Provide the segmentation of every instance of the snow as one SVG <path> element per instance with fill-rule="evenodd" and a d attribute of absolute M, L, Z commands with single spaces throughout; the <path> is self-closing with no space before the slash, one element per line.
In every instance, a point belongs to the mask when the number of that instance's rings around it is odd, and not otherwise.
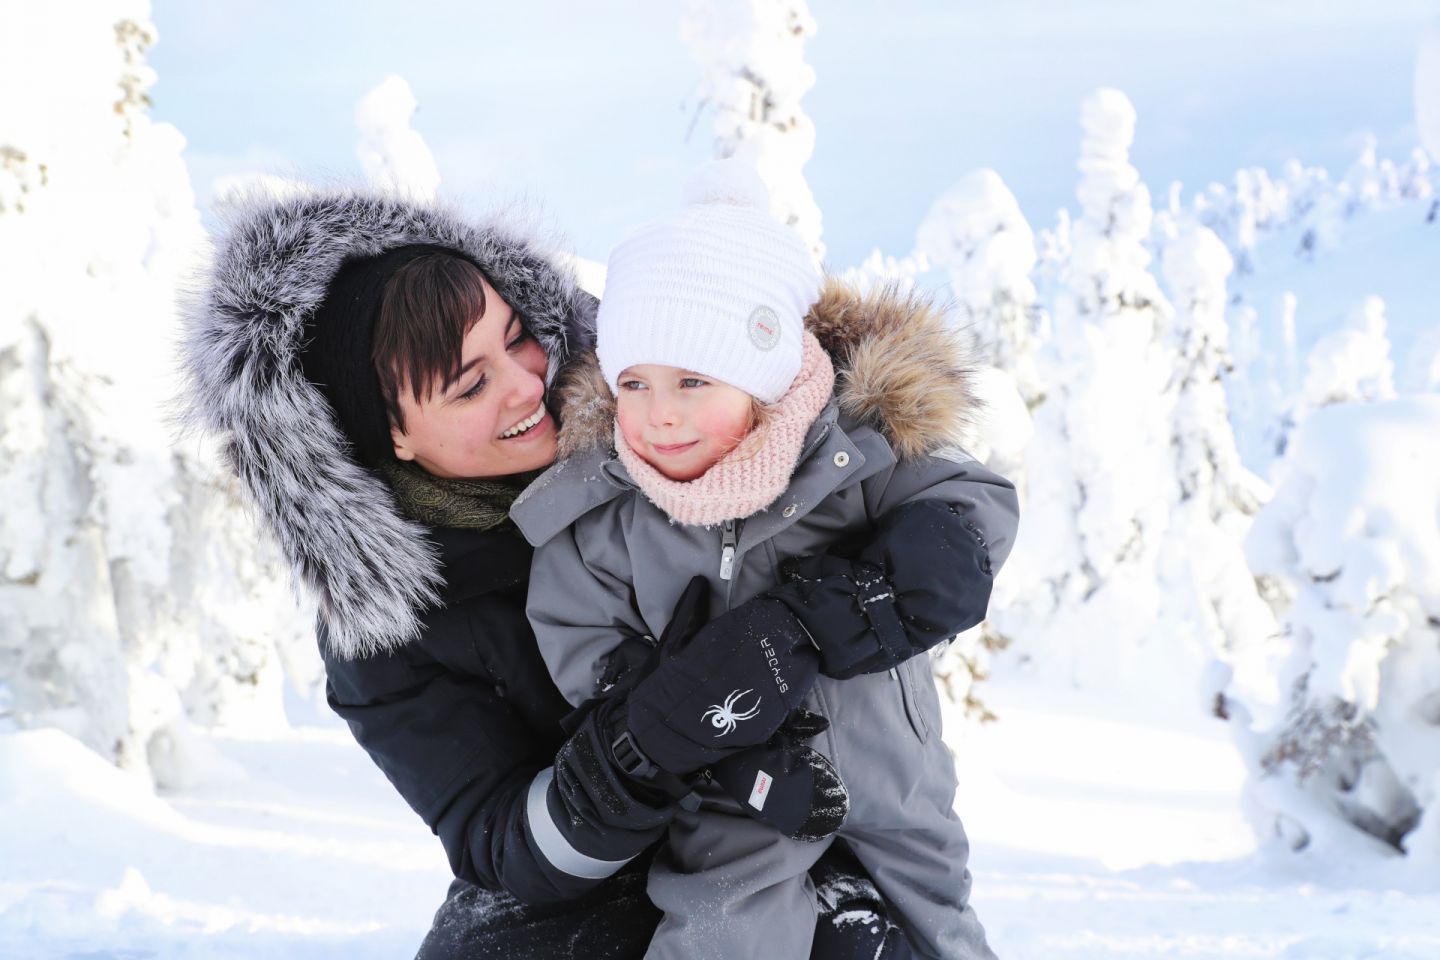
<path fill-rule="evenodd" d="M 449 870 L 439 846 L 360 751 L 342 725 L 291 729 L 272 739 L 214 737 L 208 746 L 227 761 L 228 773 L 181 793 L 162 796 L 136 776 L 120 771 L 57 730 L 34 730 L 0 736 L 0 850 L 0 956 L 38 959 L 79 956 L 250 957 L 390 957 L 412 954 L 449 882 Z"/>
<path fill-rule="evenodd" d="M 33 730 L 0 736 L 0 949 L 0 956 L 45 960 L 63 957 L 388 958 L 413 954 L 449 881 L 439 845 L 338 724 L 303 725 L 263 738 L 209 734 L 211 747 L 242 773 L 161 796 L 56 730 Z M 1440 895 L 1432 875 L 1405 886 L 1383 885 L 1348 863 L 1307 871 L 1260 854 L 1240 804 L 1247 773 L 1220 720 L 1143 724 L 1064 690 L 1042 690 L 1027 682 L 996 681 L 983 688 L 1000 721 L 980 726 L 947 716 L 947 737 L 965 762 L 957 808 L 971 836 L 974 903 L 999 955 L 1014 960 L 1293 958 L 1431 960 L 1440 950 Z"/>

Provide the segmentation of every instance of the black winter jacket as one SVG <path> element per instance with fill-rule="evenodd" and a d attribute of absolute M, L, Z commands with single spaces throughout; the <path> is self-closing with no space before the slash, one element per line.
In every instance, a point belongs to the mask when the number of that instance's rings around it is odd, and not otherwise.
<path fill-rule="evenodd" d="M 328 682 L 328 701 L 402 796 L 441 839 L 456 876 L 488 888 L 505 889 L 527 903 L 569 899 L 592 887 L 598 879 L 581 877 L 558 869 L 537 845 L 531 819 L 550 818 L 548 791 L 531 793 L 537 778 L 574 776 L 575 770 L 554 768 L 557 753 L 567 738 L 559 722 L 570 710 L 547 673 L 524 613 L 531 549 L 517 534 L 434 529 L 446 580 L 443 606 L 425 611 L 420 638 L 395 650 L 354 659 L 335 657 L 320 625 Z M 668 805 L 648 807 L 602 764 L 588 772 L 604 777 L 616 803 L 603 809 L 605 830 L 599 832 L 584 821 L 574 825 L 567 843 L 600 860 L 619 861 L 631 858 L 657 839 L 673 813 Z"/>

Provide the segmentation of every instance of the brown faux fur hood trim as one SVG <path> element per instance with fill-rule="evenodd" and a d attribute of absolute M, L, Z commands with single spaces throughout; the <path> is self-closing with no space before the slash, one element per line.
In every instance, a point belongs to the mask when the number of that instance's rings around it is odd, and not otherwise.
<path fill-rule="evenodd" d="M 982 403 L 973 391 L 974 367 L 962 337 L 935 304 L 919 294 L 889 284 L 864 293 L 835 278 L 827 278 L 819 299 L 805 318 L 806 326 L 831 356 L 836 366 L 836 395 L 842 412 L 879 430 L 901 458 L 914 458 L 941 448 L 964 445 Z M 557 413 L 562 424 L 558 441 L 558 456 L 562 459 L 587 450 L 612 447 L 616 400 L 605 383 L 592 350 L 575 358 L 556 380 Z"/>

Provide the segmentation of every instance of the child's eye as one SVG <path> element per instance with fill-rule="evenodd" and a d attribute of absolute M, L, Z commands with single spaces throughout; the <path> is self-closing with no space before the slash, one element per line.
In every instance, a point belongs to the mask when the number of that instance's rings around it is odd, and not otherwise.
<path fill-rule="evenodd" d="M 631 379 L 620 381 L 618 385 L 622 390 L 633 391 L 644 390 L 646 385 L 640 381 Z"/>
<path fill-rule="evenodd" d="M 708 385 L 708 381 L 695 377 L 685 377 L 680 380 L 680 386 L 687 389 L 701 387 Z"/>

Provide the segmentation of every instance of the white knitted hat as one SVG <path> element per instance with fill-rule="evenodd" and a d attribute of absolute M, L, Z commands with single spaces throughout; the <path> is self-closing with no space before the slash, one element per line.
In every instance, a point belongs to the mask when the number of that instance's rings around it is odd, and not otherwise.
<path fill-rule="evenodd" d="M 614 392 L 620 373 L 634 364 L 657 364 L 680 367 L 736 387 L 769 404 L 784 395 L 800 369 L 803 350 L 803 318 L 820 294 L 821 276 L 811 254 L 796 232 L 775 220 L 768 210 L 768 191 L 754 170 L 737 159 L 706 163 L 689 178 L 684 193 L 685 205 L 678 213 L 644 224 L 619 243 L 610 253 L 606 285 L 597 316 L 597 353 L 606 382 Z"/>

